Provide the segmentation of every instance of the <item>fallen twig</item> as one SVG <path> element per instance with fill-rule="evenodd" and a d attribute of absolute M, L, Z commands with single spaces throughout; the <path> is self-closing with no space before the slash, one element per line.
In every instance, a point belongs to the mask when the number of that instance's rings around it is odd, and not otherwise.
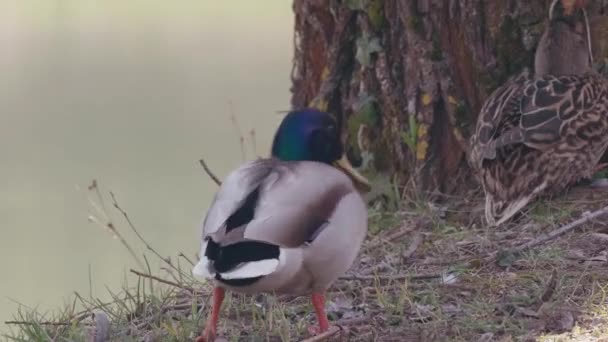
<path fill-rule="evenodd" d="M 67 326 L 71 324 L 70 322 L 60 322 L 44 321 L 38 322 L 20 321 L 16 321 L 12 320 L 14 321 L 5 321 L 4 324 L 9 325 L 38 325 L 59 326 Z"/>
<path fill-rule="evenodd" d="M 195 292 L 192 288 L 170 281 L 161 278 L 148 274 L 132 269 L 130 269 L 130 272 L 142 277 L 154 280 L 158 282 L 162 283 L 179 288 L 190 291 L 191 292 Z"/>
<path fill-rule="evenodd" d="M 366 246 L 365 250 L 370 250 L 378 247 L 383 245 L 383 244 L 388 242 L 392 242 L 404 236 L 413 231 L 415 227 L 406 227 L 402 226 L 400 229 L 386 236 L 378 236 L 370 243 Z"/>
<path fill-rule="evenodd" d="M 202 157 L 199 161 L 201 165 L 209 177 L 219 186 L 221 186 L 221 182 L 218 178 L 209 168 L 203 158 Z"/>
<path fill-rule="evenodd" d="M 578 227 L 583 224 L 593 220 L 597 218 L 608 214 L 608 206 L 590 213 L 585 213 L 578 219 L 572 222 L 550 232 L 542 235 L 537 238 L 515 247 L 507 251 L 508 253 L 515 254 L 534 247 L 556 238 Z M 493 252 L 485 259 L 488 261 L 494 260 L 497 256 L 499 252 Z"/>
<path fill-rule="evenodd" d="M 301 341 L 302 342 L 316 342 L 325 340 L 337 334 L 343 330 L 340 327 L 336 326 L 331 326 L 330 329 L 325 332 L 312 337 Z"/>
<path fill-rule="evenodd" d="M 442 274 L 430 274 L 426 275 L 396 275 L 392 276 L 358 275 L 346 275 L 339 278 L 340 280 L 361 281 L 386 280 L 426 280 L 442 278 Z"/>

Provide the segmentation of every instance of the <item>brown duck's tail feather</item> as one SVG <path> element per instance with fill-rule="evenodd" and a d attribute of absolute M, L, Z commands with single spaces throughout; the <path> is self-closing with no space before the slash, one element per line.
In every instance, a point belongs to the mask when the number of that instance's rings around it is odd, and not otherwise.
<path fill-rule="evenodd" d="M 486 193 L 485 212 L 486 221 L 491 226 L 498 226 L 511 218 L 527 205 L 529 203 L 541 192 L 547 187 L 547 183 L 545 181 L 528 193 L 522 194 L 518 197 L 508 201 L 496 199 L 492 194 Z"/>

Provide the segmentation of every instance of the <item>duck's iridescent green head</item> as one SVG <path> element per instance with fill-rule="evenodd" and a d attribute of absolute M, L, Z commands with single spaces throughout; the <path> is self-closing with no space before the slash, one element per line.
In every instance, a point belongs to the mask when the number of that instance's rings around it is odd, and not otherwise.
<path fill-rule="evenodd" d="M 284 117 L 275 135 L 272 146 L 272 156 L 285 161 L 316 161 L 336 166 L 348 175 L 360 189 L 369 191 L 369 182 L 352 167 L 344 154 L 344 148 L 340 139 L 338 126 L 330 114 L 313 109 L 303 109 L 305 110 L 292 111 Z"/>

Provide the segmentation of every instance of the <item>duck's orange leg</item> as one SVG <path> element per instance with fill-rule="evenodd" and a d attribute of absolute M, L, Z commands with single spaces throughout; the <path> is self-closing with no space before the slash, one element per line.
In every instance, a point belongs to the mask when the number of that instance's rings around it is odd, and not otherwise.
<path fill-rule="evenodd" d="M 203 335 L 196 338 L 195 342 L 212 342 L 216 339 L 217 324 L 219 317 L 220 308 L 225 296 L 225 290 L 220 287 L 215 287 L 213 290 L 213 298 L 212 311 L 208 319 Z"/>
<path fill-rule="evenodd" d="M 308 330 L 311 334 L 315 335 L 319 333 L 323 333 L 329 329 L 329 324 L 325 310 L 325 297 L 324 293 L 312 293 L 311 299 L 317 318 L 320 327 L 315 327 L 311 326 Z"/>

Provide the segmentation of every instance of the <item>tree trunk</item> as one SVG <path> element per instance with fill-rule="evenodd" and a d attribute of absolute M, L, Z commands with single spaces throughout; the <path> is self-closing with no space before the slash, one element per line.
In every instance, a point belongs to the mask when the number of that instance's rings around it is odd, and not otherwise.
<path fill-rule="evenodd" d="M 351 160 L 369 162 L 373 169 L 398 174 L 402 181 L 412 180 L 417 190 L 451 192 L 471 178 L 465 157 L 468 150 L 468 139 L 474 127 L 477 115 L 486 97 L 509 76 L 533 65 L 534 52 L 547 16 L 550 0 L 294 0 L 295 23 L 292 104 L 295 108 L 314 106 L 335 114 L 343 130 Z M 591 20 L 595 60 L 602 62 L 608 54 L 608 20 L 604 13 L 608 10 L 607 1 L 587 1 Z"/>

